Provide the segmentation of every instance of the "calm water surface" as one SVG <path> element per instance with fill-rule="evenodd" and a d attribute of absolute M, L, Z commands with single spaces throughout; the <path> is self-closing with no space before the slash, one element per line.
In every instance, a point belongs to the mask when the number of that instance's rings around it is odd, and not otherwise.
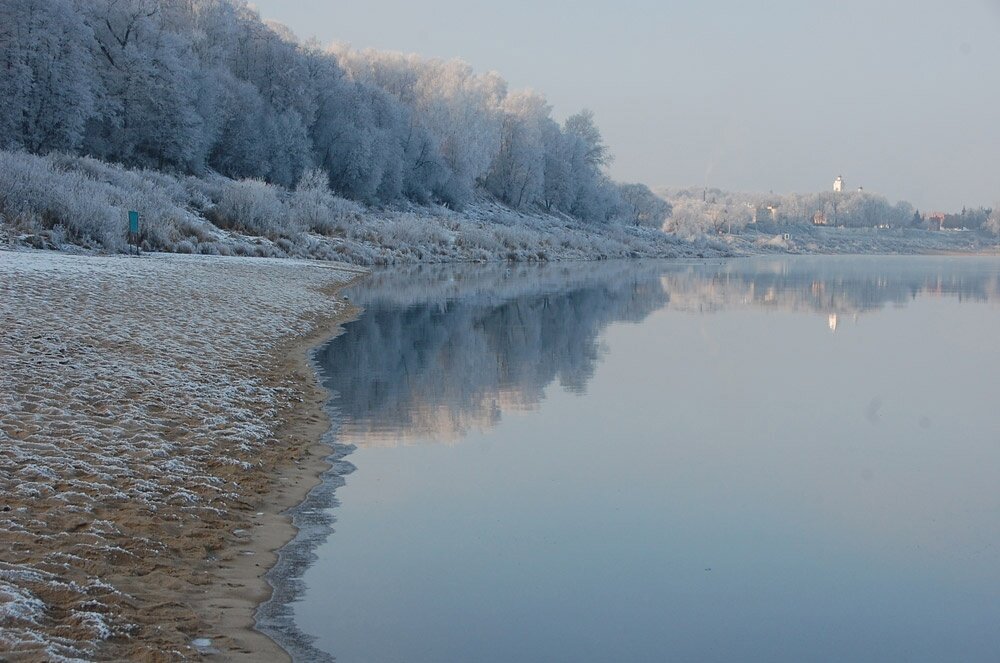
<path fill-rule="evenodd" d="M 367 310 L 320 354 L 340 417 L 338 440 L 358 446 L 348 459 L 356 468 L 336 492 L 334 533 L 315 548 L 316 560 L 305 572 L 293 619 L 314 646 L 344 662 L 686 661 L 997 661 L 1000 647 L 1000 260 L 972 258 L 781 258 L 699 264 L 611 263 L 578 266 L 433 268 L 376 274 L 349 295 Z"/>

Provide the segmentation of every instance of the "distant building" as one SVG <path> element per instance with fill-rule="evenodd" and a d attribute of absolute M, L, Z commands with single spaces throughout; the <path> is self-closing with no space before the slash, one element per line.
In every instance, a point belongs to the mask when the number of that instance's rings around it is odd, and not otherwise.
<path fill-rule="evenodd" d="M 838 175 L 833 184 L 833 191 L 839 193 L 843 191 L 843 181 L 842 176 Z"/>
<path fill-rule="evenodd" d="M 831 332 L 836 332 L 838 327 L 839 320 L 838 319 L 838 315 L 835 313 L 828 315 L 828 326 Z"/>

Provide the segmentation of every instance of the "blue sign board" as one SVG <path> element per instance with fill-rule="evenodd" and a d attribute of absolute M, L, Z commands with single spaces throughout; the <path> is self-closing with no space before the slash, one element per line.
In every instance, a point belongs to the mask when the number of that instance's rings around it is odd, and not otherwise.
<path fill-rule="evenodd" d="M 132 210 L 128 211 L 129 225 L 129 232 L 135 234 L 139 233 L 139 212 Z"/>

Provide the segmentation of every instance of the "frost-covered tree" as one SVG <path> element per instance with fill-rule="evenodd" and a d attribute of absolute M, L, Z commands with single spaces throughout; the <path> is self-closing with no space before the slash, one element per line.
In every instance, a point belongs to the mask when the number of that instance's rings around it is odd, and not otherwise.
<path fill-rule="evenodd" d="M 495 73 L 476 75 L 468 64 L 455 60 L 447 61 L 373 50 L 356 51 L 339 44 L 331 50 L 353 78 L 389 93 L 407 108 L 410 124 L 403 139 L 412 181 L 411 189 L 427 191 L 436 198 L 457 207 L 471 199 L 477 182 L 484 176 L 499 148 L 502 115 L 501 106 L 506 94 L 506 83 Z"/>
<path fill-rule="evenodd" d="M 762 228 L 787 224 L 812 225 L 816 219 L 821 219 L 823 224 L 854 227 L 904 227 L 911 224 L 914 211 L 912 206 L 904 200 L 893 205 L 883 196 L 866 192 L 825 192 L 804 194 L 768 195 L 734 192 L 705 188 L 665 189 L 659 192 L 674 208 L 669 228 L 684 232 L 710 232 L 724 227 L 737 229 L 755 221 Z"/>
<path fill-rule="evenodd" d="M 587 221 L 605 221 L 618 217 L 627 220 L 631 212 L 622 205 L 620 188 L 608 179 L 603 169 L 610 161 L 610 155 L 593 121 L 593 115 L 588 110 L 568 118 L 562 127 L 550 120 L 543 125 L 543 137 L 545 157 L 543 202 L 547 210 L 557 210 Z"/>
<path fill-rule="evenodd" d="M 989 214 L 984 224 L 984 228 L 995 234 L 1000 235 L 1000 203 L 998 203 Z"/>
<path fill-rule="evenodd" d="M 88 152 L 112 160 L 163 168 L 198 169 L 204 161 L 205 146 L 201 116 L 196 112 L 194 73 L 199 68 L 185 37 L 167 29 L 163 22 L 163 3 L 156 0 L 96 0 L 83 4 L 84 18 L 95 36 L 90 45 L 101 87 L 97 116 L 91 119 L 85 136 L 85 147 Z"/>
<path fill-rule="evenodd" d="M 577 193 L 571 159 L 570 143 L 560 127 L 554 120 L 548 119 L 542 125 L 542 137 L 544 148 L 544 170 L 543 203 L 546 210 L 570 212 Z"/>
<path fill-rule="evenodd" d="M 70 0 L 4 0 L 0 5 L 0 147 L 26 149 L 33 152 L 76 149 L 81 143 L 86 122 L 93 115 L 95 94 L 98 83 L 86 44 L 93 42 L 93 36 L 77 5 Z"/>
<path fill-rule="evenodd" d="M 613 159 L 609 149 L 605 144 L 601 133 L 596 124 L 593 112 L 588 109 L 584 110 L 570 117 L 566 120 L 564 128 L 566 133 L 579 139 L 583 149 L 583 158 L 588 165 L 596 168 L 609 165 Z"/>
<path fill-rule="evenodd" d="M 669 203 L 653 193 L 645 184 L 623 184 L 618 187 L 625 218 L 636 225 L 645 225 L 659 228 L 664 224 L 672 209 Z"/>
<path fill-rule="evenodd" d="M 404 149 L 400 139 L 407 120 L 402 108 L 387 94 L 371 86 L 344 80 L 339 94 L 332 94 L 323 98 L 319 117 L 329 119 L 315 124 L 312 132 L 318 164 L 327 171 L 333 188 L 347 196 L 368 202 L 393 201 L 402 196 Z"/>
<path fill-rule="evenodd" d="M 504 106 L 504 114 L 501 126 L 499 151 L 494 160 L 486 180 L 486 187 L 502 201 L 516 208 L 532 204 L 542 200 L 544 193 L 545 156 L 543 137 L 543 127 L 550 114 L 550 107 L 543 97 L 531 92 L 517 92 L 507 97 Z"/>
<path fill-rule="evenodd" d="M 461 208 L 483 190 L 515 208 L 543 208 L 595 223 L 621 217 L 636 223 L 635 189 L 628 196 L 603 172 L 611 157 L 590 111 L 577 113 L 560 126 L 551 117 L 551 108 L 539 94 L 511 91 L 496 72 L 478 73 L 463 62 L 299 42 L 285 26 L 263 20 L 245 0 L 5 0 L 0 6 L 0 147 L 42 153 L 56 150 L 80 153 L 131 166 L 205 176 L 214 172 L 233 178 L 292 188 L 312 169 L 322 170 L 333 193 L 375 205 L 406 200 Z"/>

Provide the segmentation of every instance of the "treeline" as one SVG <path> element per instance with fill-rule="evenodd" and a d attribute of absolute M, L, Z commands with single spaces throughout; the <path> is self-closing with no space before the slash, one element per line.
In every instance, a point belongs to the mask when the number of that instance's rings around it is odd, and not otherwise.
<path fill-rule="evenodd" d="M 543 209 L 590 222 L 618 220 L 659 227 L 671 208 L 642 185 L 616 185 L 604 172 L 611 157 L 591 114 L 585 111 L 557 124 L 545 99 L 531 92 L 512 92 L 497 73 L 478 74 L 464 63 L 298 42 L 285 27 L 265 21 L 242 0 L 3 0 L 0 9 L 0 141 L 2 149 L 83 154 L 131 166 L 198 175 L 213 172 L 236 179 L 251 178 L 293 189 L 307 172 L 319 168 L 335 193 L 367 204 L 440 203 L 459 210 L 483 190 L 511 207 Z"/>
<path fill-rule="evenodd" d="M 673 205 L 673 213 L 667 227 L 682 233 L 697 234 L 742 228 L 752 223 L 764 227 L 779 225 L 819 225 L 857 227 L 911 227 L 920 217 L 909 202 L 890 203 L 884 196 L 861 191 L 796 194 L 760 194 L 732 192 L 711 188 L 687 188 L 683 189 L 662 189 L 658 192 Z"/>
<path fill-rule="evenodd" d="M 991 208 L 964 208 L 958 213 L 933 214 L 921 219 L 921 225 L 929 229 L 975 229 L 982 228 L 996 233 L 996 222 L 1000 217 Z"/>

